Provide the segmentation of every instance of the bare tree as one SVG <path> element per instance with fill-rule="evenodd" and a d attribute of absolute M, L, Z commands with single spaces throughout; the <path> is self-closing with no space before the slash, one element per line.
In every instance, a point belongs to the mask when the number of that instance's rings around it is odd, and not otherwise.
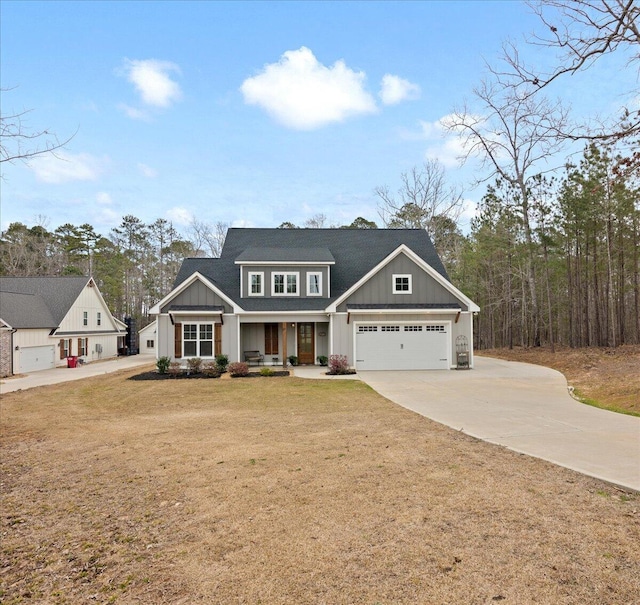
<path fill-rule="evenodd" d="M 527 2 L 538 17 L 546 32 L 540 35 L 534 35 L 528 40 L 532 45 L 557 51 L 557 63 L 547 71 L 526 64 L 513 43 L 503 45 L 504 56 L 507 66 L 507 72 L 493 71 L 500 77 L 505 77 L 517 88 L 526 90 L 526 94 L 536 94 L 552 83 L 567 76 L 572 76 L 586 70 L 602 57 L 616 52 L 629 54 L 628 62 L 630 66 L 640 62 L 640 4 L 635 0 L 540 0 Z M 640 110 L 624 108 L 617 120 L 608 124 L 582 124 L 579 129 L 558 133 L 571 139 L 605 140 L 636 139 L 640 134 Z M 637 87 L 626 92 L 636 99 L 639 91 Z"/>
<path fill-rule="evenodd" d="M 391 228 L 413 228 L 426 229 L 433 239 L 440 218 L 446 218 L 457 221 L 463 209 L 463 196 L 461 190 L 447 184 L 444 167 L 438 160 L 428 160 L 421 166 L 413 167 L 410 171 L 401 174 L 401 186 L 394 196 L 386 185 L 377 187 L 374 191 L 379 198 L 378 213 L 385 226 Z"/>
<path fill-rule="evenodd" d="M 208 255 L 214 258 L 218 258 L 221 254 L 229 224 L 219 221 L 213 224 L 193 218 L 189 226 L 188 239 L 192 244 L 194 249 L 198 255 Z"/>
<path fill-rule="evenodd" d="M 528 253 L 526 271 L 527 283 L 531 300 L 534 344 L 539 344 L 539 315 L 534 266 L 535 255 L 532 224 L 531 189 L 532 179 L 541 173 L 554 168 L 549 163 L 553 155 L 562 148 L 563 140 L 556 134 L 567 129 L 567 112 L 559 103 L 552 104 L 542 97 L 523 94 L 517 89 L 499 82 L 484 82 L 473 92 L 480 106 L 480 112 L 474 112 L 466 106 L 455 110 L 448 117 L 444 124 L 447 131 L 460 137 L 465 151 L 462 161 L 474 157 L 481 159 L 482 167 L 490 171 L 485 181 L 496 176 L 508 183 L 516 193 L 514 197 L 518 213 L 522 222 Z"/>
<path fill-rule="evenodd" d="M 68 144 L 75 134 L 63 141 L 59 140 L 56 135 L 48 130 L 32 130 L 27 123 L 27 117 L 31 110 L 23 111 L 0 115 L 0 164 L 20 162 L 28 163 L 32 159 L 43 154 L 54 153 Z M 7 90 L 1 90 L 0 93 L 5 94 Z"/>

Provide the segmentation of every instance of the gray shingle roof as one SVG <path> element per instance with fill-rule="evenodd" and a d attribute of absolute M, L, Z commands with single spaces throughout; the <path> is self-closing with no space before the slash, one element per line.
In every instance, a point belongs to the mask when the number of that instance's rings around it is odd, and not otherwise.
<path fill-rule="evenodd" d="M 334 263 L 335 259 L 328 248 L 305 248 L 297 247 L 279 248 L 267 247 L 263 248 L 257 247 L 252 247 L 247 249 L 236 258 L 236 262 L 262 262 L 295 262 L 324 264 L 329 263 Z"/>
<path fill-rule="evenodd" d="M 57 327 L 58 325 L 54 320 L 45 302 L 40 295 L 28 294 L 23 294 L 11 292 L 0 292 L 0 317 L 12 327 L 16 329 L 35 328 L 41 328 L 52 329 Z"/>
<path fill-rule="evenodd" d="M 13 327 L 32 328 L 40 327 L 45 328 L 53 328 L 59 326 L 62 320 L 89 281 L 90 277 L 0 277 L 0 316 Z M 22 300 L 25 306 L 15 306 L 18 299 L 17 295 L 23 295 Z M 13 315 L 13 322 L 8 316 Z"/>
<path fill-rule="evenodd" d="M 190 277 L 197 270 L 246 311 L 264 311 L 323 310 L 332 301 L 340 296 L 402 244 L 406 245 L 439 273 L 448 280 L 448 276 L 426 231 L 415 229 L 271 229 L 233 228 L 228 230 L 220 259 L 194 258 L 185 259 L 174 282 L 174 288 Z M 240 271 L 235 261 L 259 253 L 254 251 L 278 249 L 298 254 L 300 250 L 312 251 L 311 254 L 319 254 L 320 250 L 327 250 L 336 263 L 331 268 L 331 298 L 244 298 L 240 299 Z"/>

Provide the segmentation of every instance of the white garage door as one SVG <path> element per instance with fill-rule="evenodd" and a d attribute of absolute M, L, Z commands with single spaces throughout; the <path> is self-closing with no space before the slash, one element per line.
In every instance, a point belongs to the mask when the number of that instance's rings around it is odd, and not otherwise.
<path fill-rule="evenodd" d="M 356 350 L 355 354 L 357 370 L 406 370 L 429 369 L 450 369 L 450 336 L 448 324 L 390 324 L 356 324 Z"/>
<path fill-rule="evenodd" d="M 51 369 L 55 367 L 55 354 L 54 345 L 49 346 L 27 347 L 21 348 L 19 352 L 20 357 L 19 362 L 19 373 L 27 373 L 47 369 Z"/>

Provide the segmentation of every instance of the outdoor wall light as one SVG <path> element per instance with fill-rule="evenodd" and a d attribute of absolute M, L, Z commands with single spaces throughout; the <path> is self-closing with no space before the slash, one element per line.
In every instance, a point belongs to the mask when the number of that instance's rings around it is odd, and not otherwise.
<path fill-rule="evenodd" d="M 21 350 L 20 349 L 20 348 L 17 344 L 15 347 L 16 352 L 17 351 Z"/>

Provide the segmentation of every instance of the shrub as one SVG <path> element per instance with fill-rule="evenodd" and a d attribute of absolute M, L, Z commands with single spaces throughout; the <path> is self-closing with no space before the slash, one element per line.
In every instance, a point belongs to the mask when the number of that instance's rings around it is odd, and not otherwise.
<path fill-rule="evenodd" d="M 202 359 L 198 357 L 192 357 L 194 358 L 189 358 L 187 361 L 188 367 L 190 372 L 197 373 L 199 373 L 201 369 L 202 363 Z"/>
<path fill-rule="evenodd" d="M 171 376 L 175 378 L 176 377 L 180 374 L 182 373 L 181 363 L 179 362 L 174 361 L 169 364 L 168 372 Z"/>
<path fill-rule="evenodd" d="M 171 361 L 171 357 L 163 356 L 158 359 L 156 363 L 157 370 L 159 374 L 166 374 L 169 368 Z"/>
<path fill-rule="evenodd" d="M 229 363 L 229 357 L 225 354 L 219 354 L 215 356 L 215 363 L 220 373 L 223 373 L 227 371 L 227 367 Z"/>
<path fill-rule="evenodd" d="M 274 370 L 272 368 L 268 367 L 262 367 L 259 372 L 261 376 L 273 376 L 274 372 Z"/>
<path fill-rule="evenodd" d="M 298 357 L 295 355 L 291 355 L 287 358 L 291 366 L 297 366 L 298 364 Z"/>
<path fill-rule="evenodd" d="M 322 366 L 327 366 L 328 364 L 328 357 L 323 355 L 319 356 L 317 358 L 318 363 Z"/>
<path fill-rule="evenodd" d="M 350 370 L 347 358 L 347 356 L 343 355 L 331 355 L 328 362 L 329 366 L 329 373 L 334 374 L 345 374 L 350 373 Z"/>
<path fill-rule="evenodd" d="M 201 368 L 201 372 L 206 376 L 215 378 L 220 377 L 221 373 L 222 373 L 219 368 L 217 362 L 211 361 L 207 361 L 202 364 Z"/>
<path fill-rule="evenodd" d="M 229 373 L 234 377 L 243 376 L 247 376 L 249 373 L 249 367 L 248 363 L 244 362 L 236 362 L 229 364 L 228 369 Z"/>

